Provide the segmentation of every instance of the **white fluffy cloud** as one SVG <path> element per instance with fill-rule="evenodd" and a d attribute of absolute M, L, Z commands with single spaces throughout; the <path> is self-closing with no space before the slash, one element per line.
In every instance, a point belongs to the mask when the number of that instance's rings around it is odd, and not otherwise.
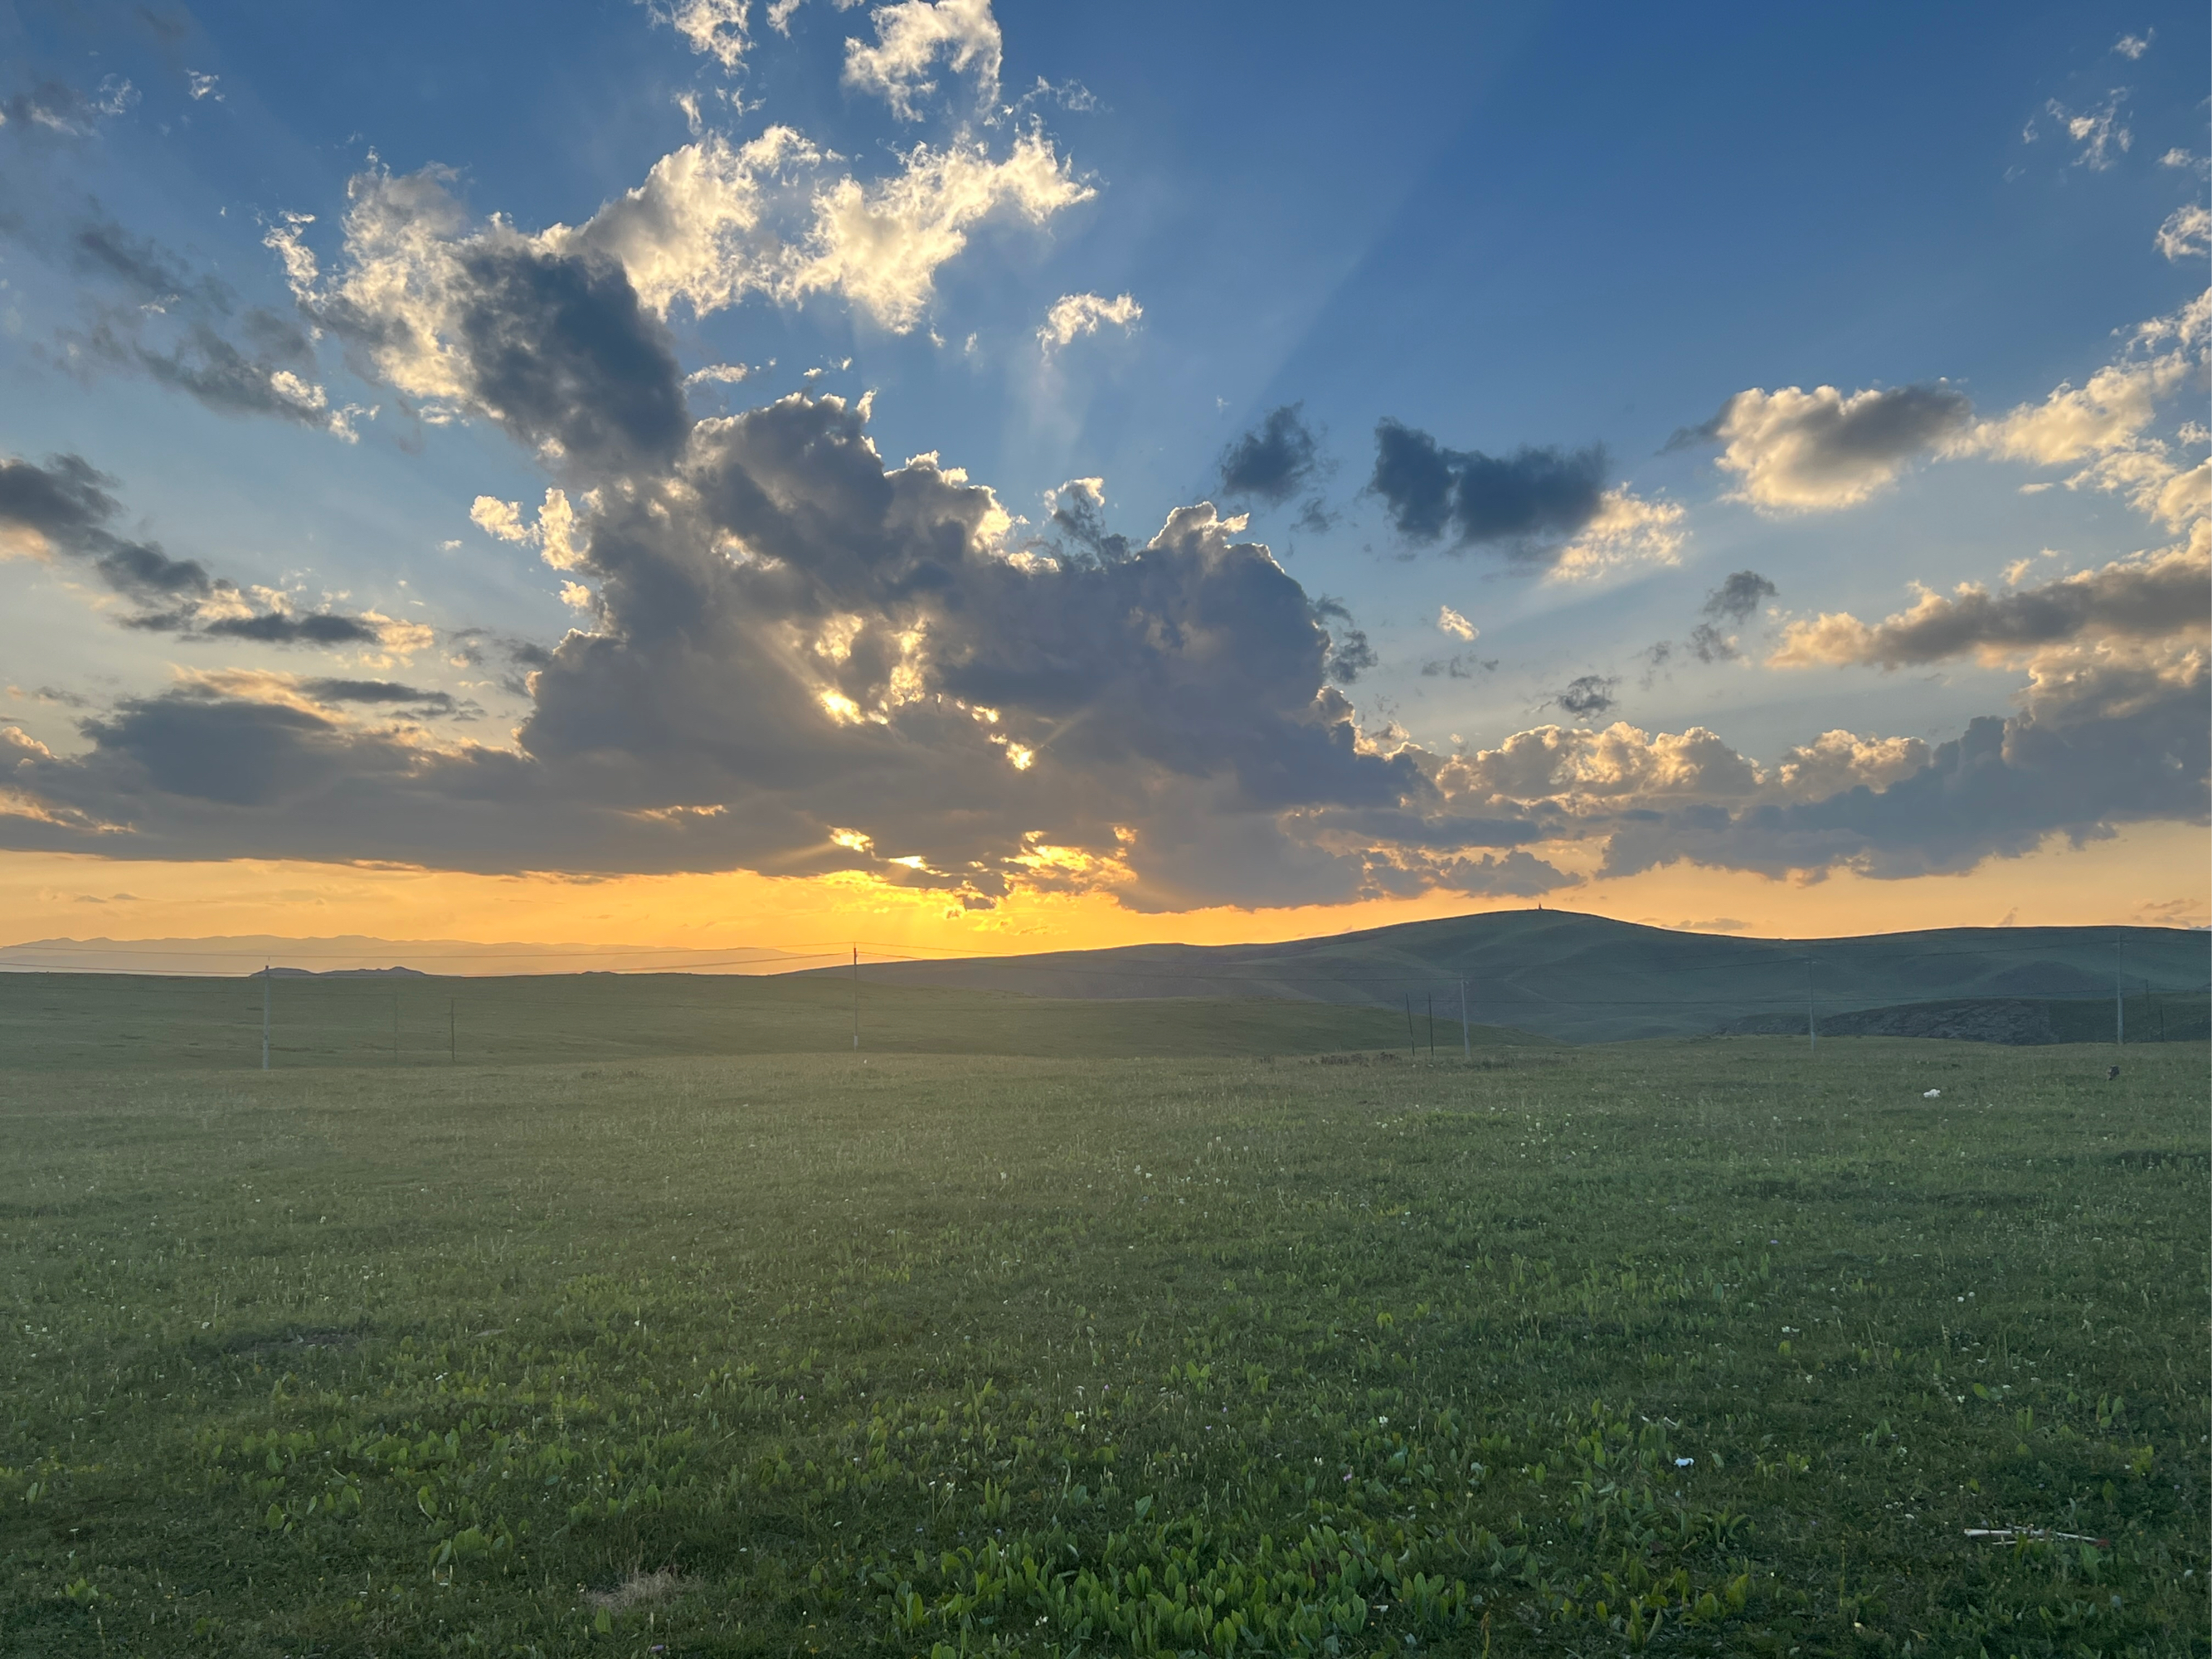
<path fill-rule="evenodd" d="M 1547 580 L 1571 582 L 1595 580 L 1614 571 L 1638 566 L 1670 566 L 1677 564 L 1686 538 L 1685 509 L 1676 503 L 1638 498 L 1626 485 L 1604 490 L 1595 516 L 1564 548 L 1545 573 Z"/>
<path fill-rule="evenodd" d="M 726 71 L 738 70 L 751 43 L 749 30 L 750 0 L 670 0 L 665 4 L 648 0 L 648 9 L 655 21 L 671 26 L 697 53 L 714 58 Z M 771 6 L 771 21 L 776 21 Z"/>
<path fill-rule="evenodd" d="M 1480 630 L 1468 618 L 1449 605 L 1441 606 L 1437 623 L 1438 629 L 1448 635 L 1470 643 L 1478 637 Z"/>
<path fill-rule="evenodd" d="M 785 305 L 834 294 L 896 332 L 916 327 L 933 297 L 937 271 L 962 252 L 975 225 L 999 212 L 1038 225 L 1091 194 L 1040 131 L 1018 136 L 1003 157 L 971 141 L 914 148 L 890 176 L 865 182 L 845 173 L 832 156 L 788 128 L 775 127 L 740 147 L 713 135 L 663 156 L 639 186 L 609 203 L 586 222 L 526 235 L 502 219 L 474 222 L 453 194 L 453 173 L 434 166 L 405 176 L 368 171 L 349 182 L 343 256 L 326 276 L 306 240 L 308 216 L 287 215 L 266 234 L 304 307 L 346 337 L 370 374 L 416 400 L 433 422 L 488 403 L 467 340 L 471 307 L 495 266 L 563 259 L 582 262 L 574 280 L 588 283 L 608 263 L 618 268 L 647 311 L 662 317 L 679 304 L 702 316 L 757 295 Z"/>
<path fill-rule="evenodd" d="M 916 101 L 937 92 L 931 71 L 942 58 L 955 73 L 974 73 L 979 105 L 991 102 L 997 95 L 1002 58 L 1002 38 L 988 0 L 900 0 L 872 13 L 878 40 L 872 46 L 858 39 L 848 40 L 843 77 L 847 85 L 882 96 L 894 114 L 905 121 L 920 119 Z"/>
<path fill-rule="evenodd" d="M 1753 389 L 1735 395 L 1705 426 L 1677 434 L 1676 446 L 1703 439 L 1723 443 L 1718 465 L 1738 479 L 1733 495 L 1771 515 L 1832 510 L 1859 504 L 1890 484 L 1917 461 L 1979 457 L 2048 468 L 2075 467 L 2067 486 L 2124 494 L 2136 508 L 2177 530 L 2198 511 L 2206 482 L 2154 430 L 2172 398 L 2205 382 L 2202 347 L 2212 331 L 2212 291 L 2175 313 L 2140 325 L 2119 360 L 2100 369 L 2081 386 L 2063 383 L 2044 398 L 1993 416 L 1978 417 L 1966 394 L 1941 382 L 1844 394 L 1837 387 Z M 2178 439 L 2187 445 L 2202 440 L 2184 428 Z"/>
<path fill-rule="evenodd" d="M 1109 324 L 1127 330 L 1143 317 L 1142 307 L 1127 292 L 1111 300 L 1087 293 L 1063 296 L 1050 307 L 1044 325 L 1038 330 L 1038 337 L 1047 356 L 1071 343 L 1077 337 L 1096 333 L 1102 325 Z"/>
<path fill-rule="evenodd" d="M 611 202 L 581 228 L 554 227 L 542 239 L 548 246 L 604 252 L 620 260 L 647 307 L 662 314 L 679 301 L 698 315 L 728 307 L 754 292 L 787 304 L 823 291 L 838 294 L 897 332 L 915 327 L 933 297 L 935 272 L 964 249 L 972 228 L 1000 210 L 1036 225 L 1092 194 L 1039 131 L 1020 135 L 1002 159 L 971 142 L 915 146 L 890 177 L 865 183 L 838 169 L 835 158 L 788 128 L 775 127 L 740 147 L 714 135 L 678 149 L 657 162 L 641 185 Z"/>
<path fill-rule="evenodd" d="M 1697 434 L 1723 443 L 1719 466 L 1738 477 L 1735 496 L 1767 513 L 1785 514 L 1832 510 L 1860 503 L 1894 480 L 1911 462 L 1964 423 L 1972 413 L 1965 394 L 1940 383 L 1884 390 L 1866 390 L 1846 395 L 1832 386 L 1747 390 L 1731 398 L 1717 416 Z"/>

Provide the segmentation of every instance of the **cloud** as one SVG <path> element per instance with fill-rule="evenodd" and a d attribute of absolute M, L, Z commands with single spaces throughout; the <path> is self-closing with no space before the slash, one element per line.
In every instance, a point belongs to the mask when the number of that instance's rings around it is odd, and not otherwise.
<path fill-rule="evenodd" d="M 1197 855 L 1169 826 L 1193 818 L 1249 825 L 1266 842 L 1282 815 L 1312 806 L 1397 804 L 1424 792 L 1410 762 L 1362 747 L 1348 707 L 1328 687 L 1355 671 L 1368 650 L 1356 629 L 1333 636 L 1267 553 L 1236 536 L 1209 507 L 1179 509 L 1153 538 L 1115 557 L 1015 559 L 1002 539 L 1011 522 L 988 492 L 925 459 L 887 472 L 855 410 L 835 398 L 793 398 L 696 430 L 666 478 L 604 488 L 577 538 L 602 607 L 590 632 L 573 634 L 536 669 L 534 705 L 514 752 L 392 753 L 376 735 L 238 711 L 204 690 L 134 704 L 88 730 L 92 757 L 69 775 L 78 799 L 153 787 L 131 815 L 147 842 L 234 836 L 261 844 L 397 846 L 508 867 L 851 868 L 986 902 L 1032 882 L 1041 844 L 1090 859 L 1139 896 L 1184 890 L 1177 858 Z M 1243 878 L 1251 892 L 1352 894 L 1364 878 L 1364 854 L 1261 860 Z M 256 735 L 287 758 L 189 789 L 168 755 Z M 208 805 L 264 799 L 237 777 L 284 778 L 288 808 L 259 829 Z M 716 816 L 650 817 L 671 805 L 722 805 Z M 362 770 L 324 763 L 347 744 L 360 745 Z M 526 525 L 520 509 L 480 514 L 496 525 Z M 872 851 L 837 843 L 831 829 L 860 833 Z"/>
<path fill-rule="evenodd" d="M 570 448 L 617 438 L 637 453 L 662 453 L 682 422 L 679 380 L 660 320 L 678 305 L 702 317 L 757 295 L 782 305 L 835 293 L 894 332 L 912 330 L 933 299 L 935 272 L 962 252 L 975 226 L 1001 212 L 1036 223 L 1091 195 L 1036 131 L 1019 135 L 1002 158 L 969 141 L 913 148 L 891 176 L 863 184 L 790 129 L 775 127 L 740 148 L 714 135 L 664 155 L 641 185 L 609 203 L 584 224 L 525 235 L 501 219 L 474 224 L 451 191 L 454 175 L 436 167 L 401 177 L 371 170 L 350 181 L 342 259 L 325 281 L 307 238 L 310 218 L 289 216 L 268 233 L 305 309 L 347 342 L 362 371 L 427 405 L 437 420 L 482 410 L 532 444 L 551 436 Z M 550 374 L 594 387 L 591 399 L 561 398 L 569 431 L 554 431 L 530 406 L 545 404 Z"/>
<path fill-rule="evenodd" d="M 2126 93 L 2116 89 L 2103 106 L 2088 111 L 2072 111 L 2054 99 L 2045 107 L 2069 139 L 2081 147 L 2073 164 L 2095 171 L 2109 170 L 2132 147 L 2133 132 L 2120 122 L 2119 106 Z"/>
<path fill-rule="evenodd" d="M 2112 52 L 2132 61 L 2140 59 L 2148 51 L 2155 34 L 2155 29 L 2147 29 L 2141 34 L 2127 33 L 2121 36 L 2112 47 Z"/>
<path fill-rule="evenodd" d="M 1981 639 L 2034 641 L 2018 713 L 1976 722 L 1952 744 L 1832 732 L 1763 767 L 1710 732 L 1540 727 L 1471 753 L 1432 754 L 1393 729 L 1364 732 L 1332 680 L 1332 664 L 1362 647 L 1341 607 L 1312 597 L 1207 505 L 1177 509 L 1148 541 L 1103 530 L 1104 488 L 1086 479 L 1060 491 L 1058 511 L 1089 528 L 1067 555 L 1008 546 L 1012 521 L 990 493 L 927 456 L 887 470 L 842 399 L 798 396 L 694 429 L 665 473 L 588 481 L 569 542 L 601 598 L 589 624 L 550 651 L 517 646 L 532 703 L 511 748 L 447 740 L 346 711 L 439 711 L 302 679 L 283 685 L 204 679 L 91 719 L 79 757 L 13 748 L 0 842 L 143 856 L 398 857 L 465 869 L 851 871 L 981 907 L 1013 890 L 1105 890 L 1134 908 L 1329 901 L 1433 888 L 1533 894 L 1571 884 L 1545 848 L 1582 845 L 1612 874 L 1679 860 L 1801 878 L 1844 867 L 1885 877 L 1954 869 L 2149 817 L 2201 821 L 2211 695 L 2202 632 L 2145 638 L 2122 625 L 2154 601 L 2106 590 L 2070 636 L 2015 619 L 1975 634 L 1941 617 L 1954 651 Z M 67 525 L 101 520 L 98 482 L 64 476 L 47 514 Z M 1585 720 L 1610 713 L 1613 682 L 1588 675 L 1559 700 Z M 520 506 L 482 518 L 534 534 Z"/>
<path fill-rule="evenodd" d="M 653 21 L 673 28 L 696 53 L 714 58 L 726 72 L 738 70 L 751 44 L 749 27 L 750 0 L 671 0 L 665 4 L 647 0 L 648 12 Z M 781 25 L 773 0 L 770 8 L 771 21 Z M 790 6 L 782 8 L 783 17 L 787 18 Z"/>
<path fill-rule="evenodd" d="M 1127 292 L 1110 301 L 1088 293 L 1062 296 L 1049 309 L 1045 324 L 1038 330 L 1038 337 L 1047 356 L 1080 337 L 1093 334 L 1104 324 L 1111 324 L 1128 331 L 1143 315 L 1142 307 Z"/>
<path fill-rule="evenodd" d="M 198 101 L 212 97 L 217 102 L 224 101 L 226 95 L 218 90 L 219 76 L 214 74 L 186 70 L 188 94 L 192 100 Z"/>
<path fill-rule="evenodd" d="M 1432 544 L 1449 537 L 1454 547 L 1500 543 L 1522 556 L 1547 562 L 1559 545 L 1593 523 L 1605 507 L 1605 451 L 1595 446 L 1578 451 L 1524 447 L 1508 458 L 1457 452 L 1440 446 L 1429 434 L 1386 417 L 1376 427 L 1376 457 L 1369 487 L 1383 499 L 1395 529 L 1413 541 Z"/>
<path fill-rule="evenodd" d="M 2064 382 L 2039 404 L 2022 404 L 2002 416 L 1974 422 L 1971 430 L 1957 434 L 1956 450 L 2026 462 L 2049 468 L 2132 446 L 2154 418 L 2159 400 L 2177 390 L 2191 375 L 2192 367 L 2179 352 L 2150 362 L 2116 364 L 2100 370 L 2080 389 Z"/>
<path fill-rule="evenodd" d="M 988 104 L 997 98 L 1002 54 L 1001 33 L 987 0 L 899 0 L 872 12 L 878 42 L 872 46 L 857 39 L 847 40 L 843 81 L 849 87 L 883 96 L 895 117 L 909 121 L 921 118 L 915 100 L 934 94 L 938 84 L 927 76 L 941 57 L 956 73 L 975 73 L 978 106 Z"/>
<path fill-rule="evenodd" d="M 1605 871 L 1620 875 L 1679 860 L 1778 875 L 1849 868 L 1881 879 L 1966 871 L 1993 856 L 2021 856 L 2057 835 L 2075 843 L 2110 836 L 2115 824 L 2154 819 L 2203 823 L 2212 684 L 2203 649 L 2160 654 L 2147 661 L 2100 648 L 2051 665 L 2032 682 L 2018 715 L 1975 719 L 1959 739 L 1935 746 L 1923 763 L 1880 785 L 1863 784 L 1804 799 L 1721 808 L 1680 807 L 1624 823 L 1607 842 Z"/>
<path fill-rule="evenodd" d="M 2191 202 L 2176 210 L 2160 226 L 2154 237 L 2157 250 L 2169 261 L 2179 262 L 2189 259 L 2202 259 L 2212 248 L 2212 213 L 2203 204 Z"/>
<path fill-rule="evenodd" d="M 138 91 L 129 80 L 110 73 L 89 94 L 68 83 L 49 78 L 29 92 L 0 101 L 0 128 L 13 126 L 37 134 L 81 139 L 94 136 L 103 123 L 125 114 L 139 101 Z"/>
<path fill-rule="evenodd" d="M 1678 563 L 1687 535 L 1682 527 L 1686 514 L 1677 503 L 1642 499 L 1624 485 L 1604 491 L 1594 516 L 1568 544 L 1556 551 L 1547 574 L 1549 580 L 1559 581 L 1593 581 L 1620 569 L 1648 565 L 1671 566 Z"/>
<path fill-rule="evenodd" d="M 1740 623 L 1748 619 L 1764 600 L 1778 596 L 1778 589 L 1770 579 L 1748 569 L 1730 574 L 1720 586 L 1711 591 L 1702 606 L 1702 614 L 1710 619 L 1734 621 Z"/>
<path fill-rule="evenodd" d="M 2203 337 L 2208 306 L 2202 299 L 2174 315 L 2141 325 L 2130 354 L 2097 372 L 2080 388 L 2063 382 L 2039 404 L 2021 405 L 2002 416 L 1978 422 L 1950 441 L 1949 453 L 2021 461 L 2047 468 L 2079 464 L 2080 470 L 2064 480 L 2067 487 L 2124 494 L 2133 507 L 2177 531 L 2202 507 L 2203 481 L 2173 459 L 2170 442 L 2151 434 L 2161 404 L 2183 390 L 2204 386 L 2204 367 L 2194 348 Z M 2141 349 L 2173 340 L 2173 349 L 2145 356 Z M 2197 442 L 2185 428 L 2183 441 Z"/>
<path fill-rule="evenodd" d="M 1913 608 L 1871 625 L 1846 612 L 1790 623 L 1768 662 L 1778 667 L 1860 665 L 1896 669 L 1969 655 L 1994 666 L 2043 647 L 2087 639 L 2136 641 L 2203 637 L 2212 617 L 2212 529 L 2202 526 L 2189 543 L 1999 595 L 1977 584 L 1960 584 L 1949 596 L 1923 589 Z"/>
<path fill-rule="evenodd" d="M 1468 618 L 1449 605 L 1445 605 L 1440 607 L 1437 625 L 1445 635 L 1471 643 L 1478 637 L 1480 630 Z"/>
<path fill-rule="evenodd" d="M 358 617 L 329 611 L 297 615 L 288 595 L 265 588 L 246 591 L 210 573 L 197 560 L 172 558 L 157 543 L 121 538 L 108 527 L 122 509 L 112 492 L 117 482 L 73 453 L 52 456 L 45 465 L 0 455 L 0 555 L 71 560 L 88 565 L 107 589 L 139 609 L 120 618 L 125 626 L 145 631 L 244 639 L 277 644 L 374 644 L 412 649 L 422 643 L 421 625 L 394 623 L 371 612 Z"/>
<path fill-rule="evenodd" d="M 1808 392 L 1796 386 L 1769 392 L 1755 388 L 1735 394 L 1705 426 L 1675 434 L 1669 448 L 1707 440 L 1724 445 L 1717 464 L 1739 479 L 1733 496 L 1771 514 L 1833 510 L 1859 503 L 1893 481 L 1909 464 L 1963 428 L 1972 417 L 1972 404 L 1964 394 L 1941 382 L 1849 394 L 1825 384 Z"/>
<path fill-rule="evenodd" d="M 1254 498 L 1277 506 L 1289 500 L 1315 477 L 1320 468 L 1316 436 L 1303 418 L 1303 403 L 1281 405 L 1267 412 L 1259 425 L 1245 432 L 1223 451 L 1218 464 L 1222 491 L 1229 496 Z"/>
<path fill-rule="evenodd" d="M 1549 701 L 1579 722 L 1606 714 L 1618 705 L 1611 692 L 1620 683 L 1617 678 L 1587 675 L 1576 678 Z"/>
<path fill-rule="evenodd" d="M 325 431 L 346 441 L 356 441 L 358 421 L 376 412 L 354 405 L 334 407 L 319 380 L 313 342 L 298 322 L 263 307 L 240 307 L 230 287 L 211 274 L 196 273 L 173 252 L 98 213 L 69 230 L 60 245 L 63 259 L 79 283 L 79 299 L 88 319 L 82 328 L 61 330 L 57 337 L 60 366 L 83 380 L 106 370 L 138 374 L 191 396 L 204 406 L 228 416 L 265 416 Z"/>

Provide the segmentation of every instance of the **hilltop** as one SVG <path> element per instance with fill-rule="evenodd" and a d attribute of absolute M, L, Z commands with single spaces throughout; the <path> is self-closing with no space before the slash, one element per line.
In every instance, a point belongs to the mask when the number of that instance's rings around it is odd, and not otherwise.
<path fill-rule="evenodd" d="M 1531 909 L 1435 920 L 1280 943 L 1206 946 L 1157 945 L 1019 956 L 870 963 L 862 969 L 870 983 L 1015 992 L 1060 999 L 1257 999 L 1403 1007 L 1456 1018 L 1462 981 L 1472 1020 L 1577 1042 L 1704 1034 L 1748 1016 L 1801 1017 L 1808 1002 L 1822 1015 L 1933 1000 L 2005 998 L 2110 1000 L 2118 970 L 2130 992 L 2202 990 L 2212 963 L 2212 938 L 2197 930 L 2137 927 L 1959 928 L 1812 940 L 1768 939 L 1681 932 L 1564 910 Z"/>

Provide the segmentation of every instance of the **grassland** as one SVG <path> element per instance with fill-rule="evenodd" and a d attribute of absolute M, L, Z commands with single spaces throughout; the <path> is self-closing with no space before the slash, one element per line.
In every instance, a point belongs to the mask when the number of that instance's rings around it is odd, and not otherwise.
<path fill-rule="evenodd" d="M 854 1053 L 856 1022 L 861 1054 L 1019 1054 L 1055 1058 L 1269 1056 L 1391 1049 L 1418 1054 L 1461 1045 L 1460 1024 L 1423 998 L 1413 1009 L 1215 1000 L 1103 1000 L 1040 998 L 997 991 L 891 986 L 803 975 L 576 975 L 477 978 L 424 976 L 248 979 L 70 974 L 0 974 L 0 1063 L 15 1071 L 101 1068 L 237 1070 L 261 1064 L 265 990 L 271 1069 L 611 1062 L 674 1057 Z M 1471 1026 L 1473 1044 L 1540 1044 L 1544 1039 L 1492 1026 Z"/>
<path fill-rule="evenodd" d="M 11 1655 L 1582 1654 L 2202 1655 L 2207 1653 L 2206 1055 L 2180 1044 L 2131 1053 L 2109 1083 L 2110 1049 L 1751 1038 L 1582 1049 L 1491 1047 L 1472 1063 L 830 1054 L 249 1071 L 50 1062 L 1 1073 L 0 1650 Z M 2081 1535 L 1973 1540 L 1968 1528 Z"/>

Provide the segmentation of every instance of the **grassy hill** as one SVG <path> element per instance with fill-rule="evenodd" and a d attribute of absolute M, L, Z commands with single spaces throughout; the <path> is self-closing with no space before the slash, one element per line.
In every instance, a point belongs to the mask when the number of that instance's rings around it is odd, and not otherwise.
<path fill-rule="evenodd" d="M 1066 999 L 1261 998 L 1358 1006 L 1436 1008 L 1456 1015 L 1462 980 L 1474 1019 L 1577 1042 L 1702 1034 L 1751 1014 L 1802 1015 L 1809 973 L 1814 1006 L 1822 1015 L 1934 1000 L 2003 997 L 2087 1000 L 2112 995 L 2116 965 L 2133 992 L 2201 990 L 2212 967 L 2212 939 L 2200 931 L 2152 927 L 1952 929 L 1806 941 L 1738 938 L 1679 932 L 1548 908 L 1438 920 L 1283 943 L 1217 946 L 1148 945 L 1016 957 L 869 964 L 864 973 L 877 984 L 1017 992 Z"/>
<path fill-rule="evenodd" d="M 848 979 L 600 974 L 490 978 L 338 976 L 224 978 L 68 974 L 0 975 L 0 1071 L 106 1068 L 258 1068 L 265 984 L 274 1067 L 639 1061 L 659 1058 L 854 1052 L 855 987 Z M 885 985 L 864 979 L 858 988 L 861 1052 L 1058 1057 L 1240 1057 L 1407 1049 L 1409 1029 L 1402 1010 L 1358 1005 L 1207 999 L 1086 1000 L 1043 999 L 988 990 Z M 1413 1023 L 1420 1049 L 1459 1052 L 1460 1029 L 1439 1012 L 1432 1027 L 1424 1012 Z M 1547 1039 L 1478 1026 L 1469 1034 L 1476 1045 L 1546 1043 Z"/>
<path fill-rule="evenodd" d="M 2002 1042 L 2011 1044 L 2112 1043 L 2116 1035 L 2115 1001 L 2108 997 L 2079 1000 L 2008 998 L 1941 1000 L 1839 1013 L 1821 1020 L 1820 1034 L 1833 1036 L 1899 1036 Z M 2136 994 L 2125 999 L 2125 1042 L 2130 1046 L 2161 1042 L 2203 1043 L 2212 1039 L 2212 1000 L 2201 993 Z M 1805 1030 L 1802 1012 L 1759 1013 L 1732 1022 L 1724 1029 L 1730 1035 L 1798 1035 Z"/>

